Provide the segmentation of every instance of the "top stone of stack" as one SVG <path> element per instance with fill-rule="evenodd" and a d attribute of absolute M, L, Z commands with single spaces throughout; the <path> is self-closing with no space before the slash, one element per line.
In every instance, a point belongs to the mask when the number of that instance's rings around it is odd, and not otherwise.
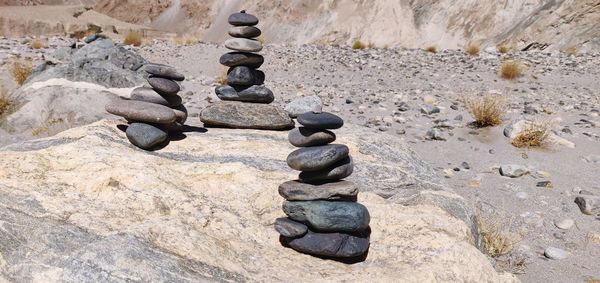
<path fill-rule="evenodd" d="M 252 26 L 257 25 L 259 21 L 257 17 L 253 15 L 249 14 L 246 13 L 244 9 L 238 13 L 235 13 L 229 16 L 228 20 L 229 24 L 236 26 Z"/>

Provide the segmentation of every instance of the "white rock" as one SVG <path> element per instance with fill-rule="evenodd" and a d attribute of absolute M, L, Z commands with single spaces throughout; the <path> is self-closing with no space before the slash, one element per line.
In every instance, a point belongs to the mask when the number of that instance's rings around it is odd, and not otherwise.
<path fill-rule="evenodd" d="M 552 247 L 548 247 L 544 252 L 544 256 L 550 259 L 559 260 L 566 259 L 568 256 L 568 252 L 567 252 L 564 250 L 558 248 Z"/>
<path fill-rule="evenodd" d="M 573 219 L 562 219 L 554 222 L 555 226 L 559 228 L 560 229 L 567 230 L 571 228 L 574 224 L 575 223 Z"/>

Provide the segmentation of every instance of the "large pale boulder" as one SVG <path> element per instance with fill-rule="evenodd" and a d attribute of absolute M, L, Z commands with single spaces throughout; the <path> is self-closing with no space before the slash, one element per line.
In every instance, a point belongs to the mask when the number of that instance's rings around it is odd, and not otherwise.
<path fill-rule="evenodd" d="M 294 149 L 287 141 L 287 133 L 250 130 L 212 129 L 186 132 L 186 139 L 175 141 L 162 150 L 149 153 L 130 145 L 115 121 L 103 120 L 87 126 L 71 129 L 49 138 L 14 144 L 0 149 L 0 281 L 68 282 L 213 282 L 304 282 L 343 281 L 366 282 L 517 282 L 514 276 L 496 272 L 486 257 L 475 247 L 469 212 L 461 198 L 439 183 L 432 170 L 424 164 L 401 142 L 387 134 L 360 133 L 366 129 L 350 126 L 338 131 L 338 142 L 347 144 L 356 164 L 356 172 L 350 179 L 362 190 L 358 200 L 367 207 L 371 216 L 371 247 L 366 261 L 350 265 L 298 253 L 281 245 L 273 225 L 275 219 L 283 216 L 277 185 L 296 177 L 297 173 L 286 166 L 286 156 Z"/>

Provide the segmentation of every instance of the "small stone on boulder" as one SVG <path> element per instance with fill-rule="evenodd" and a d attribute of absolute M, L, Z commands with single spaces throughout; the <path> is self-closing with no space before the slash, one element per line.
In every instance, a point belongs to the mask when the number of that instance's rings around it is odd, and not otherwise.
<path fill-rule="evenodd" d="M 313 183 L 322 182 L 328 182 L 333 181 L 340 180 L 347 177 L 351 175 L 354 167 L 352 159 L 349 155 L 348 157 L 342 160 L 335 164 L 330 168 L 319 171 L 311 171 L 301 172 L 299 175 L 299 179 L 305 182 Z"/>
<path fill-rule="evenodd" d="M 336 115 L 326 112 L 307 112 L 298 116 L 297 121 L 305 127 L 312 129 L 338 129 L 343 126 L 344 122 L 341 118 Z"/>
<path fill-rule="evenodd" d="M 289 103 L 284 109 L 290 114 L 290 117 L 295 118 L 304 113 L 309 112 L 316 112 L 318 113 L 322 111 L 322 104 L 321 100 L 318 96 L 314 95 L 313 96 L 309 96 L 296 99 Z"/>
<path fill-rule="evenodd" d="M 134 145 L 142 149 L 146 150 L 150 150 L 156 147 L 165 142 L 168 138 L 168 133 L 161 129 L 152 125 L 147 124 L 143 123 L 131 123 L 126 130 L 126 135 L 129 141 Z"/>
<path fill-rule="evenodd" d="M 353 182 L 343 181 L 333 182 L 315 185 L 306 183 L 296 180 L 290 181 L 284 183 L 279 186 L 279 194 L 287 200 L 292 201 L 327 200 L 355 200 L 359 191 L 357 187 Z"/>
<path fill-rule="evenodd" d="M 336 258 L 353 258 L 362 256 L 368 251 L 370 238 L 368 231 L 350 234 L 340 233 L 319 233 L 309 230 L 303 237 L 295 238 L 288 238 L 282 237 L 283 244 L 288 246 L 293 249 L 300 252 L 312 255 Z"/>
<path fill-rule="evenodd" d="M 234 101 L 248 102 L 259 103 L 264 103 L 268 104 L 274 101 L 274 95 L 271 90 L 263 85 L 253 85 L 247 88 L 241 87 L 234 87 L 227 85 L 218 86 L 215 90 L 216 94 L 221 100 Z"/>
<path fill-rule="evenodd" d="M 142 122 L 164 124 L 169 124 L 175 122 L 177 117 L 175 113 L 171 108 L 161 105 L 142 101 L 128 100 L 121 100 L 106 105 L 105 110 L 109 113 L 123 117 L 128 120 Z"/>
<path fill-rule="evenodd" d="M 319 201 L 285 201 L 283 204 L 283 211 L 290 219 L 308 224 L 310 227 L 319 231 L 330 232 L 357 232 L 366 230 L 369 226 L 370 218 L 369 212 L 365 206 L 356 202 L 328 201 L 317 200 Z"/>
<path fill-rule="evenodd" d="M 152 63 L 150 64 L 145 65 L 144 69 L 147 73 L 157 77 L 174 80 L 177 81 L 181 81 L 185 80 L 185 76 L 184 75 L 179 73 L 176 69 L 170 66 L 159 64 Z"/>
<path fill-rule="evenodd" d="M 182 98 L 177 95 L 162 95 L 156 92 L 154 89 L 146 87 L 138 87 L 132 91 L 130 99 L 132 100 L 149 102 L 150 103 L 158 104 L 171 107 L 175 107 L 182 104 Z"/>
<path fill-rule="evenodd" d="M 319 171 L 330 167 L 339 161 L 348 157 L 349 149 L 347 146 L 339 144 L 328 145 L 302 148 L 290 153 L 287 158 L 287 165 L 294 169 L 301 171 Z"/>
<path fill-rule="evenodd" d="M 325 145 L 335 141 L 336 137 L 335 133 L 327 130 L 316 130 L 303 127 L 298 127 L 289 132 L 288 139 L 291 144 L 297 147 L 307 147 Z"/>
<path fill-rule="evenodd" d="M 243 38 L 233 38 L 226 40 L 224 44 L 226 48 L 236 51 L 247 52 L 257 52 L 261 51 L 263 47 L 262 43 L 256 40 Z"/>
<path fill-rule="evenodd" d="M 180 85 L 175 82 L 171 80 L 163 78 L 157 77 L 150 77 L 152 78 L 148 78 L 148 82 L 152 87 L 155 90 L 160 93 L 164 95 L 172 95 L 177 94 L 180 90 Z"/>
<path fill-rule="evenodd" d="M 228 19 L 229 24 L 236 26 L 252 26 L 257 25 L 259 21 L 257 17 L 253 15 L 246 13 L 244 12 L 246 11 L 242 11 L 238 13 L 231 14 Z"/>
<path fill-rule="evenodd" d="M 306 234 L 309 228 L 304 224 L 294 221 L 288 218 L 279 218 L 275 220 L 274 226 L 275 230 L 281 235 L 285 237 L 300 237 Z"/>
<path fill-rule="evenodd" d="M 231 27 L 228 32 L 229 35 L 233 37 L 242 38 L 253 38 L 257 37 L 261 35 L 261 30 L 256 27 L 252 26 L 234 26 L 236 27 Z"/>
<path fill-rule="evenodd" d="M 221 102 L 206 107 L 201 113 L 201 121 L 208 127 L 222 127 L 246 129 L 281 130 L 288 130 L 294 127 L 294 123 L 284 110 L 278 107 L 266 104 L 229 102 Z"/>

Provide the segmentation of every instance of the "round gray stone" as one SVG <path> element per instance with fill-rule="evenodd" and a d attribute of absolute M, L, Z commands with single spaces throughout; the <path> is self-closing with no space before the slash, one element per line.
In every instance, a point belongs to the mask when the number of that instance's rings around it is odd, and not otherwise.
<path fill-rule="evenodd" d="M 116 101 L 105 106 L 106 111 L 112 114 L 120 116 L 130 121 L 163 124 L 169 124 L 175 122 L 177 117 L 174 111 L 169 107 L 157 104 L 141 101 L 127 100 Z"/>
<path fill-rule="evenodd" d="M 342 160 L 335 164 L 330 168 L 318 171 L 311 171 L 301 172 L 299 175 L 299 179 L 304 182 L 314 183 L 335 181 L 340 180 L 347 177 L 351 175 L 354 167 L 352 159 L 349 155 L 348 157 Z"/>
<path fill-rule="evenodd" d="M 143 123 L 131 123 L 126 130 L 126 135 L 129 141 L 134 145 L 142 149 L 146 150 L 150 150 L 165 142 L 168 138 L 168 133 L 165 131 L 155 126 Z"/>
<path fill-rule="evenodd" d="M 340 117 L 331 113 L 325 112 L 307 112 L 298 116 L 297 121 L 305 127 L 313 129 L 337 129 L 343 127 L 344 121 Z"/>
<path fill-rule="evenodd" d="M 173 80 L 177 81 L 181 81 L 185 80 L 185 76 L 181 74 L 174 68 L 170 66 L 159 64 L 152 63 L 150 64 L 145 65 L 144 70 L 148 73 L 156 77 L 164 78 Z"/>
<path fill-rule="evenodd" d="M 256 103 L 264 103 L 268 104 L 274 101 L 274 95 L 271 90 L 267 88 L 263 85 L 253 85 L 249 87 L 245 88 L 241 87 L 234 87 L 227 85 L 221 85 L 223 86 L 218 86 L 215 90 L 216 95 L 222 100 L 231 101 L 251 102 Z"/>
<path fill-rule="evenodd" d="M 230 85 L 234 85 L 249 86 L 255 84 L 256 80 L 255 74 L 254 70 L 246 66 L 237 66 L 229 69 L 227 77 L 227 83 Z"/>
<path fill-rule="evenodd" d="M 297 147 L 307 147 L 325 145 L 333 142 L 336 140 L 336 136 L 333 132 L 326 130 L 319 130 L 311 129 L 303 127 L 298 127 L 289 132 L 288 137 L 289 142 L 293 145 Z"/>
<path fill-rule="evenodd" d="M 151 103 L 158 104 L 171 107 L 175 107 L 182 104 L 182 98 L 177 95 L 162 95 L 156 92 L 154 89 L 146 87 L 138 87 L 132 91 L 130 99 L 132 100 L 143 101 Z"/>
<path fill-rule="evenodd" d="M 354 201 L 359 191 L 357 187 L 353 182 L 347 181 L 343 181 L 333 182 L 315 185 L 306 183 L 296 180 L 286 182 L 280 185 L 278 190 L 280 195 L 288 201 L 328 200 L 350 200 Z"/>
<path fill-rule="evenodd" d="M 347 157 L 349 153 L 349 149 L 347 146 L 338 144 L 334 144 L 330 145 L 308 147 L 299 149 L 289 154 L 287 158 L 287 164 L 293 169 L 301 171 L 319 171 L 328 168 L 337 162 Z"/>
<path fill-rule="evenodd" d="M 220 58 L 220 64 L 230 67 L 241 66 L 247 66 L 253 68 L 259 68 L 264 62 L 264 57 L 260 55 L 251 53 L 239 52 L 232 52 L 224 54 Z"/>
<path fill-rule="evenodd" d="M 544 252 L 544 256 L 550 259 L 556 260 L 560 260 L 565 259 L 568 257 L 568 253 L 564 250 L 558 248 L 552 247 L 548 247 Z"/>
<path fill-rule="evenodd" d="M 368 231 L 357 233 L 348 234 L 342 233 L 320 233 L 309 230 L 303 237 L 290 238 L 282 237 L 283 244 L 299 252 L 322 257 L 341 258 L 358 258 L 366 254 L 369 248 L 370 237 Z"/>
<path fill-rule="evenodd" d="M 281 235 L 285 237 L 300 237 L 304 235 L 308 231 L 308 227 L 305 224 L 294 221 L 288 218 L 279 218 L 275 220 L 274 226 L 275 230 Z"/>
<path fill-rule="evenodd" d="M 256 27 L 252 26 L 234 26 L 229 29 L 228 34 L 233 37 L 240 38 L 253 38 L 257 37 L 261 35 L 261 30 Z"/>
<path fill-rule="evenodd" d="M 176 94 L 180 91 L 180 87 L 177 83 L 172 80 L 163 78 L 155 77 L 150 77 L 149 79 L 148 77 L 148 82 L 152 87 L 154 90 L 163 95 L 172 95 Z"/>
<path fill-rule="evenodd" d="M 236 26 L 252 26 L 257 25 L 259 21 L 257 17 L 253 15 L 249 14 L 244 11 L 242 11 L 238 13 L 231 14 L 228 19 L 229 24 Z"/>
<path fill-rule="evenodd" d="M 256 40 L 243 38 L 232 38 L 225 41 L 225 47 L 232 50 L 246 52 L 257 52 L 261 51 L 263 47 L 262 43 Z"/>
<path fill-rule="evenodd" d="M 290 117 L 295 118 L 304 113 L 309 112 L 316 112 L 318 113 L 322 111 L 322 101 L 318 96 L 314 95 L 313 96 L 309 96 L 296 99 L 289 103 L 284 109 L 290 114 Z"/>
<path fill-rule="evenodd" d="M 355 202 L 327 201 L 318 200 L 316 201 L 285 201 L 283 204 L 283 211 L 290 219 L 307 224 L 313 229 L 325 232 L 357 232 L 366 230 L 369 226 L 370 216 L 366 207 L 361 204 Z"/>

